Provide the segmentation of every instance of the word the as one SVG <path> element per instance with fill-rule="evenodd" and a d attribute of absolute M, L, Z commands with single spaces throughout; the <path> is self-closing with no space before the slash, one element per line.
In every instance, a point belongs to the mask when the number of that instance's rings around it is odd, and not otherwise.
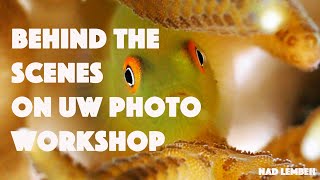
<path fill-rule="evenodd" d="M 127 35 L 128 43 L 128 48 L 130 49 L 134 49 L 136 48 L 136 44 L 138 44 L 138 49 L 146 49 L 144 48 L 151 49 L 158 49 L 159 47 L 159 29 L 151 29 L 153 28 L 145 29 L 140 28 L 138 29 L 114 29 L 112 34 L 116 35 L 117 41 L 117 49 L 124 49 L 125 47 L 125 38 Z M 145 44 L 146 41 L 146 46 Z"/>
<path fill-rule="evenodd" d="M 144 133 L 140 131 L 134 131 L 126 135 L 126 131 L 109 131 L 107 134 L 107 131 L 77 131 L 76 134 L 69 131 L 59 131 L 57 135 L 51 131 L 44 131 L 39 133 L 39 135 L 37 131 L 31 131 L 27 129 L 22 129 L 18 131 L 11 131 L 11 135 L 12 137 L 17 151 L 31 151 L 34 144 L 36 143 L 40 149 L 47 152 L 52 151 L 57 148 L 61 151 L 93 151 L 102 152 L 107 150 L 112 151 L 126 151 L 128 147 L 131 151 L 139 152 L 144 150 L 148 147 L 148 151 L 156 151 L 159 146 L 163 145 L 165 141 L 165 137 L 163 133 L 158 131 L 150 131 L 148 136 Z M 93 138 L 95 139 L 96 144 L 92 145 L 90 139 Z"/>
<path fill-rule="evenodd" d="M 18 28 L 14 28 L 16 29 L 12 29 L 12 49 L 23 49 L 27 47 L 30 49 L 77 49 L 78 47 L 81 49 L 97 49 L 103 47 L 106 43 L 107 37 L 104 31 L 99 29 L 89 29 L 81 28 L 80 31 L 74 28 L 68 29 L 61 29 L 55 28 L 51 29 L 47 28 L 42 29 L 38 28 L 31 28 L 27 30 Z"/>
<path fill-rule="evenodd" d="M 28 64 L 25 68 L 22 62 L 17 62 L 12 65 L 12 71 L 14 74 L 11 79 L 11 83 L 22 83 L 26 78 L 29 82 L 34 83 L 66 83 L 64 82 L 73 83 L 100 83 L 103 79 L 103 75 L 101 71 L 101 62 L 95 62 L 91 64 L 87 63 L 70 63 L 66 64 L 62 63 L 43 63 L 35 62 Z"/>
<path fill-rule="evenodd" d="M 126 107 L 126 117 L 143 117 L 143 108 L 147 115 L 154 118 L 161 116 L 165 112 L 166 108 L 166 102 L 169 107 L 169 117 L 176 117 L 177 112 L 176 111 L 178 102 L 180 105 L 180 110 L 184 116 L 189 117 L 195 117 L 200 113 L 201 109 L 201 103 L 197 98 L 193 97 L 187 97 L 183 99 L 180 104 L 180 97 L 166 97 L 164 102 L 162 98 L 154 96 L 147 99 L 145 103 L 143 103 L 143 97 L 127 97 L 125 102 L 121 97 L 109 97 L 109 117 L 117 117 L 117 113 L 122 112 Z M 188 105 L 193 105 L 193 109 L 189 111 Z M 157 106 L 157 110 L 152 108 L 153 104 Z"/>

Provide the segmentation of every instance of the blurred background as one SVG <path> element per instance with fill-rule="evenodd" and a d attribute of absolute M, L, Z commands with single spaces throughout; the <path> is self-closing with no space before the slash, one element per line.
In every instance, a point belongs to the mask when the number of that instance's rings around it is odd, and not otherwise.
<path fill-rule="evenodd" d="M 96 123 L 78 116 L 66 120 L 59 117 L 57 111 L 53 111 L 53 118 L 40 120 L 33 117 L 22 119 L 15 117 L 11 110 L 11 103 L 17 96 L 50 96 L 54 98 L 61 96 L 86 96 L 91 94 L 94 85 L 84 84 L 80 85 L 58 84 L 11 84 L 11 65 L 18 61 L 26 63 L 34 61 L 41 62 L 76 62 L 108 61 L 108 43 L 103 49 L 93 50 L 11 50 L 11 28 L 16 27 L 28 28 L 32 27 L 37 28 L 97 28 L 104 29 L 110 36 L 110 32 L 107 28 L 113 13 L 119 3 L 109 0 L 16 0 L 0 0 L 0 56 L 1 60 L 0 71 L 1 86 L 0 91 L 1 96 L 0 103 L 0 123 L 2 139 L 0 143 L 0 165 L 1 179 L 30 179 L 30 166 L 24 154 L 16 152 L 11 138 L 10 131 L 23 127 L 29 127 L 38 131 L 63 129 L 72 131 L 81 130 L 94 130 L 99 128 L 103 122 L 95 121 Z M 260 149 L 273 137 L 282 133 L 288 126 L 302 123 L 308 113 L 320 103 L 320 72 L 305 73 L 283 63 L 266 52 L 242 39 L 232 38 L 220 38 L 213 49 L 218 60 L 225 61 L 225 65 L 218 68 L 227 73 L 218 79 L 223 85 L 221 92 L 225 98 L 226 112 L 232 114 L 230 118 L 230 131 L 227 139 L 230 144 L 240 149 L 255 151 Z M 100 164 L 103 159 L 99 153 L 75 153 L 70 155 L 87 168 L 94 168 Z M 319 0 L 301 0 L 312 19 L 320 26 Z"/>

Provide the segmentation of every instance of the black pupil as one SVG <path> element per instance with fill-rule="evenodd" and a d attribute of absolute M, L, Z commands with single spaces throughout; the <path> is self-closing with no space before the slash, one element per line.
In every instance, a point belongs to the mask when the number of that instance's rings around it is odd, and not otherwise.
<path fill-rule="evenodd" d="M 201 52 L 197 49 L 196 50 L 197 56 L 201 66 L 203 66 L 204 60 L 204 58 Z"/>
<path fill-rule="evenodd" d="M 125 78 L 127 82 L 130 86 L 133 86 L 133 75 L 130 70 L 131 68 L 129 65 L 126 69 L 125 74 Z"/>

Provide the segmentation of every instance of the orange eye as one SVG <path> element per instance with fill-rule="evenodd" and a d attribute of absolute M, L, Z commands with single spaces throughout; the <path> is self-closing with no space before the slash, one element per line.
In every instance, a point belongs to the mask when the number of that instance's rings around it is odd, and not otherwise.
<path fill-rule="evenodd" d="M 189 41 L 187 47 L 188 45 L 188 51 L 193 61 L 203 74 L 205 71 L 203 66 L 205 62 L 205 56 L 201 50 L 197 48 L 194 42 L 193 41 Z"/>
<path fill-rule="evenodd" d="M 127 57 L 124 63 L 123 68 L 124 74 L 124 78 L 128 88 L 131 93 L 135 93 L 140 84 L 141 78 L 141 65 L 139 59 L 134 57 Z"/>

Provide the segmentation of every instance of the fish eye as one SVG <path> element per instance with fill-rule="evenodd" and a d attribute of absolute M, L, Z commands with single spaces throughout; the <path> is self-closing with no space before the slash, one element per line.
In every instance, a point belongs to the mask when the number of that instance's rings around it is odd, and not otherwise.
<path fill-rule="evenodd" d="M 135 82 L 134 81 L 134 75 L 132 70 L 130 66 L 127 66 L 125 73 L 125 79 L 127 83 L 130 87 L 133 87 Z"/>
<path fill-rule="evenodd" d="M 188 47 L 187 47 L 189 54 L 191 57 L 191 58 L 195 64 L 203 74 L 205 72 L 204 69 L 204 64 L 206 59 L 204 54 L 196 45 L 193 41 L 189 41 L 188 43 Z"/>
<path fill-rule="evenodd" d="M 129 91 L 129 92 L 134 93 L 136 92 L 140 84 L 141 78 L 141 66 L 140 61 L 139 59 L 135 57 L 130 56 L 128 57 L 127 57 L 124 63 L 123 67 L 124 79 Z"/>
<path fill-rule="evenodd" d="M 205 58 L 203 54 L 200 50 L 196 48 L 196 52 L 200 65 L 203 67 L 204 62 Z"/>

